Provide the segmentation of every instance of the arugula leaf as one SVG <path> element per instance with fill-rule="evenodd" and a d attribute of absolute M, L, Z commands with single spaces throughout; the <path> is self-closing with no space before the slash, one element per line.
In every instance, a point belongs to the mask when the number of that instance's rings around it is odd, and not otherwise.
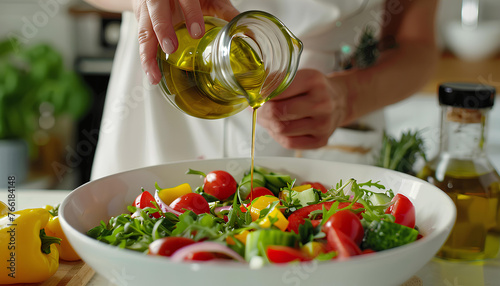
<path fill-rule="evenodd" d="M 323 204 L 322 214 L 323 212 L 322 220 L 320 224 L 321 225 L 325 224 L 332 215 L 338 211 L 339 201 L 335 201 L 331 206 L 329 210 L 326 210 L 325 206 Z"/>
<path fill-rule="evenodd" d="M 327 261 L 332 259 L 336 257 L 337 256 L 337 252 L 336 251 L 332 251 L 330 252 L 324 253 L 320 253 L 313 259 L 320 261 Z"/>
<path fill-rule="evenodd" d="M 138 215 L 135 219 L 129 214 L 124 214 L 111 218 L 107 224 L 102 220 L 100 225 L 88 230 L 87 235 L 103 242 L 123 248 L 139 251 L 146 251 L 153 240 L 170 235 L 179 219 L 171 213 L 164 214 L 165 218 L 153 218 L 148 215 L 154 208 L 149 208 L 139 209 L 130 205 L 129 210 Z"/>
<path fill-rule="evenodd" d="M 309 242 L 314 240 L 315 232 L 313 225 L 309 219 L 305 219 L 305 221 L 303 224 L 299 225 L 298 232 L 300 238 L 300 242 L 304 245 Z"/>
<path fill-rule="evenodd" d="M 272 203 L 267 206 L 267 207 L 260 211 L 259 219 L 260 218 L 262 218 L 268 215 L 276 206 L 280 201 L 273 201 Z"/>

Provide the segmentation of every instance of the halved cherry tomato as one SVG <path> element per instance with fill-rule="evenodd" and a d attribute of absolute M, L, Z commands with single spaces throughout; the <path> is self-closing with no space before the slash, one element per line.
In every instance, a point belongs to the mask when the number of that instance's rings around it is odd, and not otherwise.
<path fill-rule="evenodd" d="M 203 188 L 204 192 L 210 195 L 215 197 L 220 200 L 224 200 L 228 198 L 236 192 L 237 188 L 237 183 L 235 179 L 234 179 L 232 175 L 225 171 L 220 170 L 216 170 L 209 173 L 205 176 Z"/>
<path fill-rule="evenodd" d="M 415 210 L 414 206 L 408 198 L 402 194 L 396 194 L 392 200 L 393 204 L 388 207 L 385 213 L 388 214 L 392 214 L 395 218 L 395 222 L 402 225 L 412 228 L 416 227 L 415 226 Z"/>
<path fill-rule="evenodd" d="M 322 184 L 318 182 L 310 182 L 306 181 L 308 182 L 303 182 L 302 185 L 306 185 L 307 184 L 311 185 L 314 189 L 320 190 L 322 193 L 326 193 L 328 191 L 326 187 Z"/>
<path fill-rule="evenodd" d="M 334 228 L 343 233 L 351 239 L 358 245 L 361 243 L 364 235 L 364 230 L 360 220 L 356 214 L 349 210 L 342 210 L 335 213 L 323 224 L 322 229 L 324 233 L 328 234 L 329 229 Z"/>
<path fill-rule="evenodd" d="M 274 194 L 270 190 L 265 187 L 257 187 L 252 190 L 252 192 L 246 197 L 246 201 L 247 200 L 251 198 L 252 200 L 258 197 L 267 195 L 274 196 Z"/>
<path fill-rule="evenodd" d="M 308 261 L 312 259 L 299 250 L 291 247 L 279 245 L 272 245 L 267 247 L 266 252 L 268 258 L 270 262 L 277 263 L 286 263 L 294 261 Z"/>
<path fill-rule="evenodd" d="M 210 208 L 208 203 L 202 195 L 195 193 L 190 193 L 182 196 L 174 200 L 170 206 L 175 210 L 183 213 L 186 210 L 190 210 L 197 214 L 210 213 Z"/>
<path fill-rule="evenodd" d="M 152 201 L 155 201 L 154 197 L 148 191 L 144 191 L 139 195 L 137 196 L 135 200 L 133 205 L 138 208 L 142 209 L 148 207 L 155 207 Z M 150 218 L 152 215 L 152 217 L 159 218 L 160 216 L 161 215 L 157 212 L 158 213 L 150 214 Z"/>
<path fill-rule="evenodd" d="M 149 249 L 148 254 L 150 255 L 171 256 L 174 252 L 183 247 L 192 244 L 196 242 L 192 239 L 184 237 L 177 237 L 173 236 L 171 237 L 166 237 L 156 240 L 149 244 Z"/>
<path fill-rule="evenodd" d="M 356 243 L 341 231 L 334 228 L 329 228 L 327 235 L 327 239 L 328 245 L 331 249 L 337 251 L 337 257 L 341 259 L 361 254 L 362 253 L 360 249 Z"/>
<path fill-rule="evenodd" d="M 304 223 L 306 218 L 308 218 L 311 212 L 317 210 L 322 210 L 324 204 L 325 209 L 329 210 L 334 201 L 330 202 L 325 202 L 323 203 L 310 205 L 299 209 L 292 213 L 288 218 L 289 223 L 288 230 L 298 233 L 298 229 L 300 225 Z M 341 202 L 338 207 L 340 209 L 347 207 L 351 203 L 347 202 Z M 356 202 L 353 204 L 352 209 L 364 208 L 362 204 Z M 311 220 L 314 228 L 319 225 L 321 219 L 316 220 Z M 361 213 L 357 214 L 360 219 L 362 218 Z"/>

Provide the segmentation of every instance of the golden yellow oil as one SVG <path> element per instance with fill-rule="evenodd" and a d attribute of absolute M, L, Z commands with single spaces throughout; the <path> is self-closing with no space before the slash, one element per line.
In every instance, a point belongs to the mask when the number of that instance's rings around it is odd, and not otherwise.
<path fill-rule="evenodd" d="M 201 40 L 191 39 L 184 23 L 176 26 L 176 33 L 179 40 L 179 47 L 175 53 L 167 55 L 159 48 L 158 53 L 158 61 L 165 83 L 161 83 L 162 87 L 168 91 L 167 98 L 179 108 L 188 114 L 199 118 L 210 119 L 224 118 L 235 114 L 248 106 L 258 108 L 262 103 L 260 91 L 267 77 L 262 60 L 244 38 L 236 37 L 232 39 L 229 58 L 233 74 L 243 94 L 235 94 L 234 90 L 226 88 L 213 74 L 214 63 L 210 59 L 211 45 L 221 28 L 227 22 L 211 17 L 205 17 L 205 24 L 206 34 Z"/>
<path fill-rule="evenodd" d="M 455 204 L 457 209 L 457 218 L 451 234 L 441 249 L 437 254 L 438 257 L 455 260 L 479 260 L 497 257 L 500 246 L 500 176 L 493 170 L 482 174 L 478 174 L 473 171 L 467 171 L 463 168 L 464 162 L 456 161 L 452 161 L 447 167 L 444 177 L 436 176 L 436 170 L 430 167 L 425 167 L 420 176 L 436 186 L 448 194 Z"/>

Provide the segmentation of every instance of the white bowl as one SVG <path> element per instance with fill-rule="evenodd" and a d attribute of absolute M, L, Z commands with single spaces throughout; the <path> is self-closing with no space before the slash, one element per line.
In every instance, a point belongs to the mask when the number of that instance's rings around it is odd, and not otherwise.
<path fill-rule="evenodd" d="M 250 159 L 223 159 L 182 162 L 144 168 L 113 175 L 88 183 L 76 189 L 68 195 L 61 205 L 60 214 L 62 227 L 70 242 L 84 261 L 100 274 L 118 285 L 146 285 L 159 282 L 170 285 L 197 285 L 201 282 L 205 285 L 360 285 L 399 285 L 408 279 L 432 258 L 444 242 L 453 226 L 456 214 L 455 206 L 447 195 L 432 185 L 409 175 L 375 167 L 316 160 L 292 158 L 259 158 L 255 159 L 257 165 L 276 171 L 290 174 L 299 180 L 317 181 L 334 186 L 340 179 L 354 178 L 361 182 L 370 180 L 379 181 L 396 193 L 403 193 L 412 200 L 416 208 L 417 225 L 425 237 L 415 242 L 401 247 L 363 256 L 355 257 L 345 261 L 317 262 L 281 266 L 277 265 L 266 266 L 260 269 L 250 269 L 247 265 L 235 263 L 174 263 L 163 257 L 153 257 L 132 251 L 119 249 L 85 236 L 86 231 L 111 217 L 127 212 L 126 206 L 131 204 L 142 188 L 153 191 L 155 181 L 161 186 L 173 186 L 187 182 L 194 188 L 202 184 L 201 177 L 184 173 L 190 168 L 207 172 L 219 169 L 229 171 L 238 180 L 242 179 L 242 174 L 250 168 Z"/>
<path fill-rule="evenodd" d="M 488 21 L 480 22 L 476 28 L 472 29 L 464 28 L 460 21 L 454 21 L 447 24 L 444 28 L 444 40 L 449 49 L 459 58 L 465 61 L 475 62 L 487 59 L 497 54 L 500 49 L 500 21 Z"/>

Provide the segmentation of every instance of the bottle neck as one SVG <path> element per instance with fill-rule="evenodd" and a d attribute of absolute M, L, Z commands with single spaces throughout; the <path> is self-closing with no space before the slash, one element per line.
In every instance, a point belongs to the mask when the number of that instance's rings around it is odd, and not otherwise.
<path fill-rule="evenodd" d="M 441 132 L 441 141 L 440 150 L 442 154 L 446 154 L 452 158 L 466 160 L 484 156 L 484 152 L 486 145 L 487 118 L 489 109 L 466 109 L 442 105 Z"/>

